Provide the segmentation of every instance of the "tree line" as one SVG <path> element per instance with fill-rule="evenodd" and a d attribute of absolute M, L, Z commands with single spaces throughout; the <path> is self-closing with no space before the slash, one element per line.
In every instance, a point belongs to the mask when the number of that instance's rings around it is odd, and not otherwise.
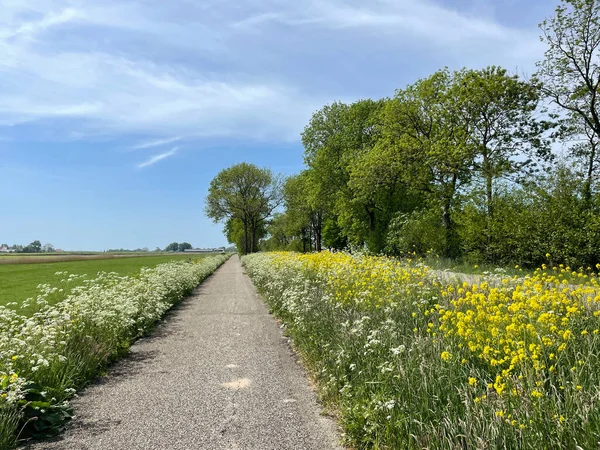
<path fill-rule="evenodd" d="M 175 242 L 171 243 L 165 247 L 164 251 L 167 252 L 183 252 L 188 249 L 192 249 L 193 247 L 190 243 L 186 242 L 179 243 Z"/>
<path fill-rule="evenodd" d="M 496 65 L 482 69 L 442 70 L 395 92 L 392 98 L 360 100 L 350 104 L 335 102 L 315 112 L 302 134 L 306 169 L 283 182 L 268 170 L 245 164 L 225 170 L 214 179 L 207 200 L 207 214 L 217 220 L 226 220 L 226 235 L 244 254 L 260 249 L 287 249 L 301 251 L 319 251 L 323 249 L 365 248 L 374 253 L 395 255 L 432 253 L 453 259 L 500 264 L 538 265 L 551 259 L 573 265 L 594 265 L 600 262 L 600 196 L 597 183 L 599 162 L 600 114 L 597 107 L 600 83 L 600 2 L 596 0 L 563 0 L 553 17 L 539 24 L 547 49 L 535 75 L 525 78 Z"/>
<path fill-rule="evenodd" d="M 56 251 L 53 245 L 49 243 L 43 245 L 39 240 L 33 240 L 30 244 L 26 245 L 21 245 L 17 244 L 10 246 L 7 244 L 1 244 L 0 247 L 4 251 L 8 251 L 16 253 L 51 253 Z"/>

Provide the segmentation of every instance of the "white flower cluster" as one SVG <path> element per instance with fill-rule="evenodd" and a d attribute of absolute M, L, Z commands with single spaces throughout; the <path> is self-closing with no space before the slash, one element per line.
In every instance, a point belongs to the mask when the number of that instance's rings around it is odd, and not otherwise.
<path fill-rule="evenodd" d="M 60 402 L 72 396 L 76 387 L 97 373 L 98 368 L 127 348 L 132 341 L 146 332 L 173 306 L 220 266 L 229 255 L 218 255 L 191 262 L 173 262 L 159 265 L 152 269 L 143 268 L 138 276 L 120 276 L 114 273 L 100 273 L 94 280 L 84 280 L 82 285 L 72 288 L 65 299 L 53 305 L 44 300 L 49 295 L 56 294 L 56 290 L 46 285 L 40 286 L 41 292 L 37 299 L 25 303 L 24 309 L 29 308 L 33 302 L 39 307 L 30 315 L 0 306 L 0 422 L 6 416 L 2 411 L 10 408 L 24 398 L 30 386 L 34 385 L 49 399 Z M 75 277 L 69 277 L 66 281 L 73 281 Z"/>

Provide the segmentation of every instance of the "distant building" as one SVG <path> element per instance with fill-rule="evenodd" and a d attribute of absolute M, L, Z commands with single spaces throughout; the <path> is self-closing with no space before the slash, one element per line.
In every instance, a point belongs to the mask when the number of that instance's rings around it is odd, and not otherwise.
<path fill-rule="evenodd" d="M 221 247 L 222 248 L 198 248 L 188 249 L 184 250 L 184 252 L 189 253 L 209 253 L 224 252 L 225 248 Z"/>
<path fill-rule="evenodd" d="M 9 246 L 3 245 L 1 246 L 0 247 L 0 252 L 3 253 L 9 253 L 13 251 L 7 247 Z"/>
<path fill-rule="evenodd" d="M 55 249 L 54 252 L 57 253 L 64 253 L 65 251 L 61 249 Z"/>

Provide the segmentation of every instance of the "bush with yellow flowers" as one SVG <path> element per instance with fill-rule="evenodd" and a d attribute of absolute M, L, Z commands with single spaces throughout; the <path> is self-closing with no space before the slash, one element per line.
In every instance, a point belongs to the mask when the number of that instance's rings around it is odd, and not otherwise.
<path fill-rule="evenodd" d="M 400 448 L 596 448 L 600 439 L 600 283 L 592 270 L 545 266 L 522 278 L 480 277 L 476 283 L 459 283 L 442 277 L 418 261 L 324 252 L 316 254 L 271 253 L 246 256 L 243 262 L 263 296 L 283 322 L 301 354 L 318 379 L 324 401 L 338 414 L 349 444 L 359 448 L 395 449 Z"/>

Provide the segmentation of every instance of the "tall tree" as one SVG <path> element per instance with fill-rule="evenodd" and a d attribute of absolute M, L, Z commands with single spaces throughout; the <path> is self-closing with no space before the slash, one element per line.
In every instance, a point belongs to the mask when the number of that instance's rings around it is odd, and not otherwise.
<path fill-rule="evenodd" d="M 355 160 L 372 148 L 378 134 L 375 121 L 385 101 L 368 99 L 358 101 L 349 105 L 337 102 L 326 106 L 315 113 L 301 136 L 305 149 L 305 161 L 308 166 L 311 179 L 310 185 L 319 203 L 319 207 L 328 213 L 322 217 L 322 226 L 328 229 L 330 234 L 332 230 L 339 231 L 356 243 L 364 242 L 366 235 L 375 229 L 376 211 L 372 203 L 364 204 L 354 197 L 349 184 L 351 168 Z M 328 241 L 345 241 L 345 239 L 337 239 L 333 236 L 329 236 Z"/>
<path fill-rule="evenodd" d="M 510 175 L 521 174 L 533 168 L 535 157 L 547 158 L 550 154 L 548 142 L 542 138 L 544 129 L 549 128 L 549 122 L 538 119 L 540 95 L 540 87 L 538 82 L 520 80 L 517 75 L 509 75 L 504 68 L 492 66 L 481 70 L 463 70 L 456 73 L 452 93 L 458 101 L 458 112 L 469 132 L 468 139 L 476 158 L 474 168 L 484 179 L 487 214 L 491 219 L 493 211 L 494 182 L 498 179 Z"/>
<path fill-rule="evenodd" d="M 563 0 L 556 9 L 555 16 L 541 23 L 542 40 L 548 47 L 545 53 L 545 59 L 538 63 L 538 77 L 543 81 L 543 91 L 552 101 L 566 112 L 566 120 L 570 123 L 562 129 L 583 134 L 588 137 L 588 146 L 577 146 L 575 154 L 585 161 L 586 171 L 586 185 L 584 194 L 588 202 L 591 198 L 594 179 L 598 162 L 597 153 L 597 143 L 600 136 L 600 110 L 599 106 L 600 70 L 600 0 Z"/>
<path fill-rule="evenodd" d="M 396 167 L 403 167 L 405 181 L 414 189 L 426 194 L 431 204 L 439 208 L 445 233 L 445 256 L 453 257 L 457 255 L 458 245 L 453 215 L 453 211 L 460 188 L 471 182 L 474 158 L 473 148 L 468 144 L 469 128 L 459 114 L 459 103 L 452 91 L 453 75 L 446 69 L 437 72 L 428 78 L 420 80 L 403 90 L 398 90 L 394 98 L 386 104 L 382 114 L 381 135 L 379 146 L 385 148 L 384 152 L 395 160 L 392 164 Z"/>
<path fill-rule="evenodd" d="M 246 163 L 240 163 L 222 171 L 211 181 L 205 207 L 206 215 L 216 222 L 223 221 L 232 226 L 239 220 L 243 229 L 243 254 L 254 252 L 258 249 L 259 231 L 265 228 L 265 221 L 282 202 L 281 186 L 282 182 L 280 176 L 276 176 L 268 169 L 262 169 L 254 165 Z"/>

